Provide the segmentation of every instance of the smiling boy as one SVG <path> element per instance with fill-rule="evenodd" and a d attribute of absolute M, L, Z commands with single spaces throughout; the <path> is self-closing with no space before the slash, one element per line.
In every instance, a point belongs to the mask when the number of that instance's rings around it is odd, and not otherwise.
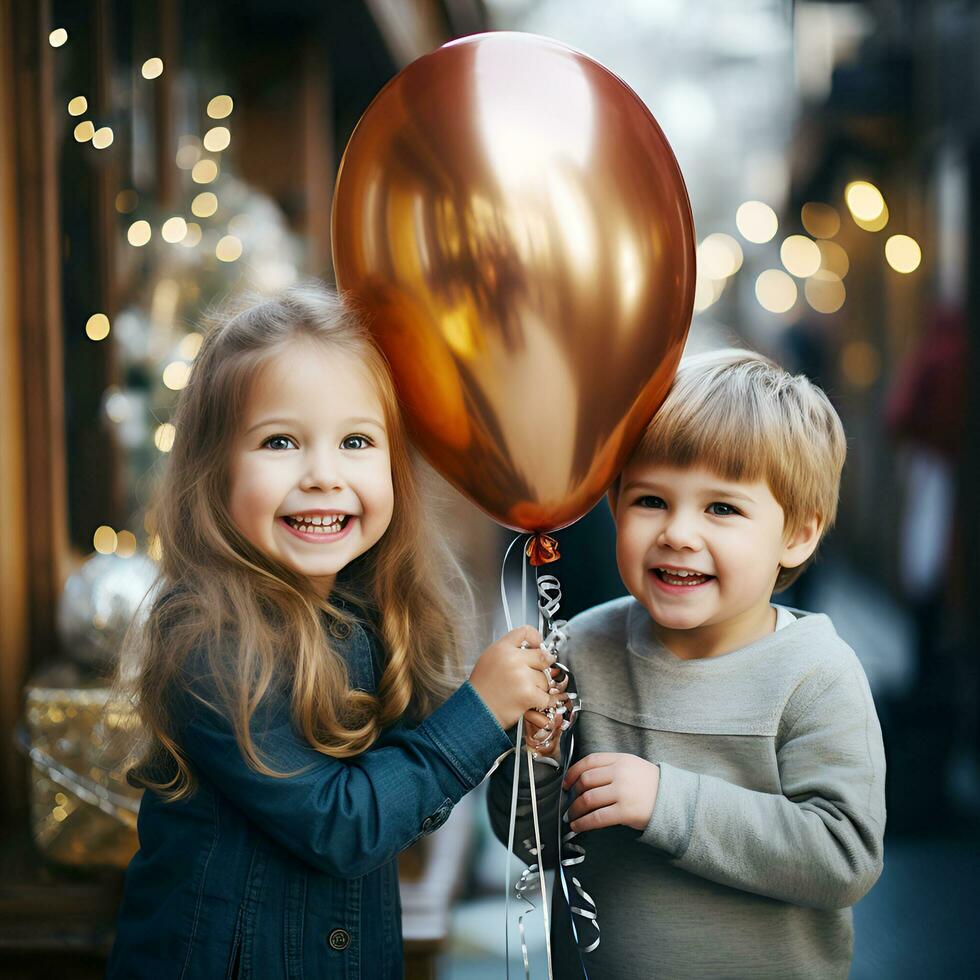
<path fill-rule="evenodd" d="M 600 946 L 584 957 L 590 979 L 847 977 L 853 949 L 851 906 L 869 890 L 881 872 L 884 821 L 884 757 L 879 726 L 865 676 L 853 651 L 838 637 L 828 616 L 771 605 L 771 594 L 788 586 L 804 569 L 835 517 L 846 444 L 839 418 L 821 390 L 753 352 L 725 349 L 684 360 L 669 394 L 608 496 L 616 522 L 618 568 L 630 595 L 590 610 L 571 621 L 565 656 L 583 702 L 565 786 L 575 794 L 567 815 L 587 856 L 573 871 L 598 908 Z M 555 974 L 563 979 L 582 975 L 563 894 L 556 886 L 552 919 Z M 554 866 L 559 775 L 538 763 L 536 777 L 546 866 Z M 506 841 L 512 768 L 506 764 L 492 777 L 489 804 L 494 831 Z M 523 777 L 516 841 L 531 840 L 529 796 Z M 544 715 L 528 713 L 530 737 L 548 739 Z M 587 921 L 579 919 L 583 941 L 596 937 Z M 534 860 L 523 844 L 518 855 Z"/>

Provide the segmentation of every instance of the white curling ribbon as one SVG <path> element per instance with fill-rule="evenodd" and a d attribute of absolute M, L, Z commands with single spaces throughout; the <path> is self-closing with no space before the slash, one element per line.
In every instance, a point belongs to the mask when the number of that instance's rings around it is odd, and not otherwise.
<path fill-rule="evenodd" d="M 559 789 L 558 830 L 556 838 L 559 848 L 557 871 L 570 916 L 571 927 L 579 953 L 590 953 L 598 947 L 600 940 L 596 904 L 576 876 L 572 876 L 570 890 L 565 869 L 585 862 L 585 848 L 581 843 L 571 843 L 577 835 L 574 831 L 561 834 L 563 814 Z M 531 979 L 524 921 L 525 915 L 536 908 L 529 896 L 536 889 L 540 890 L 549 980 L 553 980 L 549 910 L 545 879 L 542 870 L 542 855 L 532 751 L 528 749 L 524 752 L 528 768 L 533 836 L 521 843 L 537 861 L 523 870 L 515 886 L 515 896 L 528 907 L 517 917 L 525 979 Z M 536 571 L 536 584 L 538 595 L 539 631 L 546 636 L 541 647 L 558 656 L 567 642 L 567 621 L 557 618 L 562 593 L 559 581 L 554 575 L 537 575 Z M 509 935 L 510 867 L 518 812 L 518 792 L 520 773 L 520 747 L 523 743 L 523 717 L 517 723 L 516 745 L 498 757 L 491 772 L 512 752 L 516 754 L 512 786 L 505 875 L 505 950 L 507 979 L 510 978 Z M 506 562 L 513 548 L 522 537 L 518 536 L 512 541 L 505 554 L 501 572 L 501 596 L 508 632 L 513 628 L 505 581 Z M 538 762 L 560 768 L 563 781 L 574 750 L 574 734 L 570 734 L 564 766 L 547 756 L 538 757 Z M 570 709 L 557 736 L 569 729 L 582 706 L 577 694 L 573 691 L 568 697 Z M 595 936 L 586 946 L 580 938 L 575 918 L 594 930 Z M 522 617 L 526 622 L 527 561 L 522 563 Z M 570 677 L 569 669 L 557 660 L 553 665 Z M 550 686 L 553 682 L 548 667 L 543 670 Z M 548 718 L 554 721 L 557 709 L 548 709 Z M 589 980 L 584 963 L 580 960 L 584 977 Z M 572 890 L 576 897 L 573 905 Z"/>

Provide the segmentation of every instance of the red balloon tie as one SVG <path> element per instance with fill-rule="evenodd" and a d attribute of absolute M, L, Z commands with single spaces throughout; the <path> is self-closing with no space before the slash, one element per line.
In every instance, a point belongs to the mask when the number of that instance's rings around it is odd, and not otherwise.
<path fill-rule="evenodd" d="M 536 566 L 552 563 L 560 558 L 557 539 L 549 535 L 538 532 L 529 540 L 525 550 L 530 564 Z"/>

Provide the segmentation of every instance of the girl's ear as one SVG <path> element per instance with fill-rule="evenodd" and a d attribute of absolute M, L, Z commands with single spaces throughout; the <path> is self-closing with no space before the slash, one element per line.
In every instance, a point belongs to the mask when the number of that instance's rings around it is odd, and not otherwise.
<path fill-rule="evenodd" d="M 785 568 L 794 568 L 804 563 L 815 551 L 823 528 L 823 518 L 819 515 L 813 515 L 800 526 L 795 533 L 784 545 L 779 564 Z"/>

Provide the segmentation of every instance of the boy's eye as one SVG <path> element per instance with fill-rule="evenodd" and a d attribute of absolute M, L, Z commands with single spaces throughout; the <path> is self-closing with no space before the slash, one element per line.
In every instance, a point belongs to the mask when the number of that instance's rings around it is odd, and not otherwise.
<path fill-rule="evenodd" d="M 279 451 L 290 448 L 296 448 L 296 444 L 290 437 L 283 435 L 273 435 L 265 440 L 262 444 L 262 448 L 268 448 Z"/>
<path fill-rule="evenodd" d="M 665 507 L 666 505 L 662 498 L 652 495 L 646 495 L 640 497 L 635 501 L 635 505 L 646 508 L 656 508 Z"/>
<path fill-rule="evenodd" d="M 727 504 L 719 502 L 716 502 L 709 505 L 709 511 L 713 513 L 717 516 L 728 516 L 740 513 L 735 508 Z M 721 510 L 713 510 L 713 508 L 718 508 Z"/>
<path fill-rule="evenodd" d="M 356 450 L 368 448 L 372 445 L 371 440 L 364 436 L 359 434 L 356 434 L 345 437 L 341 444 L 341 448 L 351 450 Z"/>

